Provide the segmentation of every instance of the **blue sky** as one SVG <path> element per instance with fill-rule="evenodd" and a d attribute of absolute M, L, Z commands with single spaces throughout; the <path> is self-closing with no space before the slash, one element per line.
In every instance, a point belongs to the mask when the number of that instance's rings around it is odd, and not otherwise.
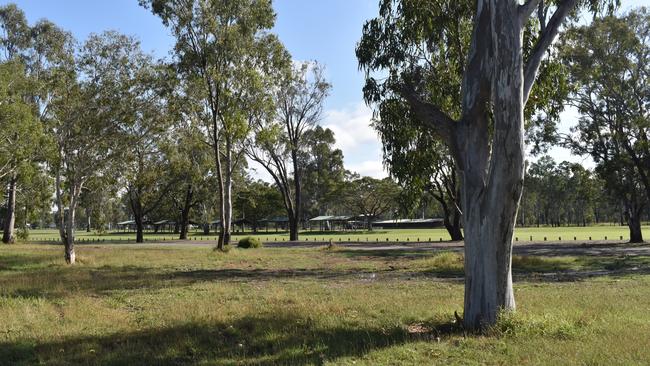
<path fill-rule="evenodd" d="M 358 70 L 354 50 L 356 43 L 360 38 L 363 22 L 377 14 L 379 0 L 275 0 L 274 5 L 277 15 L 275 31 L 296 60 L 316 60 L 326 66 L 326 74 L 333 87 L 331 94 L 326 103 L 324 115 L 321 124 L 335 131 L 338 147 L 344 151 L 346 168 L 366 175 L 385 176 L 381 161 L 381 147 L 376 135 L 368 125 L 372 113 L 363 103 L 361 89 L 364 77 Z M 14 0 L 16 4 L 25 11 L 30 23 L 42 18 L 47 18 L 74 34 L 77 39 L 83 40 L 91 33 L 110 29 L 138 37 L 141 41 L 143 49 L 160 57 L 167 56 L 174 42 L 160 20 L 138 5 L 138 0 Z M 638 6 L 650 6 L 650 0 L 622 0 L 623 10 Z M 565 151 L 555 149 L 552 155 L 558 160 L 569 159 L 575 161 L 583 161 L 583 159 L 572 157 Z M 563 125 L 566 129 L 575 119 L 575 113 L 567 112 Z M 267 178 L 260 170 L 255 176 Z"/>

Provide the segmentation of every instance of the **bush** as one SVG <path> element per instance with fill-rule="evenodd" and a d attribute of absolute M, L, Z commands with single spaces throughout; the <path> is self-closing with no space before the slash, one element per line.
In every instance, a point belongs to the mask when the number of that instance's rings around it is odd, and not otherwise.
<path fill-rule="evenodd" d="M 257 238 L 253 237 L 246 237 L 239 240 L 238 245 L 239 248 L 259 248 L 263 246 L 261 241 Z"/>
<path fill-rule="evenodd" d="M 19 228 L 16 232 L 16 236 L 20 241 L 24 242 L 28 240 L 29 238 L 29 230 L 26 228 Z"/>

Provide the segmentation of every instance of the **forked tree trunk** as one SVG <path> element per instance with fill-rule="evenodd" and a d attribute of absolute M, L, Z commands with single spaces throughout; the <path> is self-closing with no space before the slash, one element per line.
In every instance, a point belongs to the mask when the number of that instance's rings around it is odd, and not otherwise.
<path fill-rule="evenodd" d="M 512 237 L 524 180 L 524 126 L 522 29 L 519 19 L 517 2 L 491 0 L 490 5 L 481 10 L 488 11 L 492 35 L 491 46 L 492 57 L 487 58 L 485 67 L 492 72 L 490 81 L 492 97 L 494 126 L 491 154 L 486 151 L 475 151 L 470 148 L 465 155 L 464 207 L 465 215 L 465 306 L 464 323 L 467 328 L 478 329 L 495 322 L 500 311 L 515 310 L 515 300 L 512 285 Z M 465 141 L 466 145 L 472 141 Z"/>
<path fill-rule="evenodd" d="M 514 310 L 515 306 L 511 272 L 512 238 L 522 191 L 524 174 L 523 73 L 522 34 L 517 2 L 490 0 L 490 3 L 479 1 L 476 32 L 488 32 L 489 40 L 475 34 L 472 47 L 490 47 L 490 55 L 484 55 L 482 67 L 490 79 L 482 80 L 490 85 L 493 119 L 493 128 L 491 149 L 479 141 L 487 140 L 489 124 L 485 120 L 480 123 L 462 124 L 465 128 L 458 136 L 463 150 L 463 198 L 465 241 L 465 283 L 464 326 L 469 329 L 481 329 L 496 322 L 499 312 Z M 465 98 L 479 98 L 477 91 L 465 90 Z M 473 117 L 480 119 L 488 119 L 486 110 L 480 110 Z M 489 46 L 475 44 L 481 40 L 490 42 Z"/>
<path fill-rule="evenodd" d="M 15 173 L 11 178 L 9 185 L 8 191 L 8 195 L 6 205 L 6 216 L 4 224 L 2 241 L 6 244 L 13 243 L 15 240 L 14 230 L 15 222 L 16 196 L 17 184 L 17 176 Z"/>
<path fill-rule="evenodd" d="M 69 196 L 70 198 L 67 216 L 63 203 L 63 185 L 61 171 L 57 169 L 55 177 L 55 186 L 56 202 L 58 211 L 57 215 L 59 231 L 61 240 L 64 247 L 64 257 L 67 264 L 75 264 L 76 258 L 74 245 L 75 229 L 75 217 L 78 198 L 83 186 L 83 182 L 79 182 L 73 181 L 69 182 L 70 186 Z"/>

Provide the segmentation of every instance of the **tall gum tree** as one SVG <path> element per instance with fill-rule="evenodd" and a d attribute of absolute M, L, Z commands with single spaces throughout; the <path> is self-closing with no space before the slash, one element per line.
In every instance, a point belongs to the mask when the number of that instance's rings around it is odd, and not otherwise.
<path fill-rule="evenodd" d="M 42 174 L 43 162 L 50 152 L 51 141 L 43 136 L 42 124 L 54 89 L 51 82 L 61 60 L 65 55 L 64 49 L 70 36 L 45 19 L 41 20 L 30 27 L 23 12 L 14 4 L 0 6 L 0 59 L 3 63 L 4 71 L 12 69 L 6 76 L 3 95 L 4 101 L 2 105 L 4 115 L 2 129 L 2 139 L 7 145 L 0 147 L 0 177 L 4 176 L 8 177 L 5 226 L 3 234 L 3 242 L 13 241 L 13 225 L 15 218 L 16 197 L 21 185 L 33 178 L 35 173 Z"/>
<path fill-rule="evenodd" d="M 275 35 L 268 33 L 275 23 L 275 15 L 270 0 L 140 0 L 140 4 L 148 8 L 162 19 L 164 24 L 169 27 L 176 39 L 175 51 L 178 69 L 188 81 L 200 91 L 198 100 L 204 111 L 203 128 L 207 141 L 213 148 L 219 192 L 220 216 L 219 222 L 220 230 L 217 249 L 221 249 L 230 242 L 232 223 L 233 180 L 236 170 L 243 160 L 243 143 L 250 130 L 250 112 L 266 104 L 264 95 L 268 87 L 267 76 L 275 69 L 289 63 L 289 56 Z"/>
<path fill-rule="evenodd" d="M 123 154 L 124 147 L 119 144 L 124 142 L 124 125 L 129 118 L 130 110 L 122 105 L 121 101 L 127 98 L 125 84 L 130 78 L 132 70 L 127 59 L 131 45 L 124 36 L 114 32 L 107 32 L 99 35 L 93 34 L 76 53 L 72 61 L 64 70 L 57 74 L 57 87 L 61 90 L 52 101 L 46 120 L 47 130 L 55 141 L 57 152 L 50 163 L 55 179 L 57 218 L 61 239 L 65 248 L 65 259 L 68 264 L 75 264 L 75 247 L 76 211 L 79 206 L 81 194 L 90 178 L 103 176 Z"/>
<path fill-rule="evenodd" d="M 640 220 L 644 205 L 650 198 L 650 95 L 648 91 L 650 76 L 650 14 L 646 8 L 640 8 L 620 17 L 610 16 L 595 20 L 592 24 L 573 28 L 564 39 L 561 49 L 564 61 L 569 69 L 574 88 L 568 101 L 581 113 L 578 122 L 569 135 L 563 136 L 564 144 L 578 154 L 591 156 L 597 164 L 596 171 L 605 181 L 608 191 L 622 201 L 630 232 L 630 242 L 643 242 Z"/>
<path fill-rule="evenodd" d="M 275 113 L 262 114 L 260 118 L 255 118 L 253 140 L 247 145 L 247 155 L 254 161 L 260 164 L 272 177 L 282 196 L 289 223 L 290 241 L 299 240 L 299 229 L 302 216 L 302 184 L 305 167 L 308 159 L 309 133 L 315 128 L 321 117 L 323 105 L 331 87 L 324 79 L 322 66 L 315 63 L 303 63 L 290 69 L 285 76 L 280 79 L 274 98 Z"/>
<path fill-rule="evenodd" d="M 168 108 L 168 98 L 172 87 L 169 82 L 170 78 L 166 67 L 154 63 L 149 56 L 143 54 L 136 40 L 125 36 L 124 41 L 130 54 L 125 54 L 123 59 L 129 63 L 132 74 L 124 84 L 125 90 L 121 104 L 131 111 L 126 114 L 127 118 L 123 123 L 125 138 L 128 142 L 124 151 L 124 155 L 116 169 L 123 172 L 122 177 L 136 228 L 136 242 L 142 244 L 145 220 L 161 203 L 176 182 L 172 179 L 168 180 L 160 179 L 169 170 L 169 164 L 163 152 L 163 148 L 168 142 L 171 130 Z"/>
<path fill-rule="evenodd" d="M 583 7 L 597 12 L 602 2 L 570 0 L 557 1 L 529 0 L 522 3 L 512 0 L 485 0 L 450 2 L 431 0 L 385 0 L 380 3 L 380 17 L 366 22 L 357 51 L 360 66 L 369 73 L 364 91 L 368 102 L 377 103 L 388 95 L 406 100 L 419 123 L 434 132 L 447 146 L 456 163 L 462 182 L 462 204 L 465 235 L 465 279 L 464 324 L 467 329 L 483 329 L 496 321 L 500 311 L 513 311 L 515 307 L 511 272 L 512 238 L 524 177 L 525 135 L 525 110 L 534 85 L 544 58 L 567 18 Z M 446 90 L 447 84 L 435 83 L 441 72 L 438 60 L 449 61 L 458 67 L 449 71 L 459 87 L 439 94 L 436 89 Z M 404 27 L 419 18 L 426 18 L 425 27 L 412 31 Z M 544 101 L 541 95 L 531 99 L 531 107 Z M 384 80 L 373 78 L 372 72 L 383 73 Z"/>

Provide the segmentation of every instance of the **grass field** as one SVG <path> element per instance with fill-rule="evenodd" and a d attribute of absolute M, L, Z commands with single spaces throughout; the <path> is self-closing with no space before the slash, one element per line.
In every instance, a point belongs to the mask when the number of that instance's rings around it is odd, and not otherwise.
<path fill-rule="evenodd" d="M 386 230 L 378 229 L 371 232 L 364 231 L 332 232 L 305 231 L 301 233 L 301 240 L 325 242 L 332 241 L 336 242 L 357 241 L 379 242 L 410 241 L 442 241 L 451 240 L 445 229 L 394 229 Z M 536 227 L 516 228 L 515 235 L 518 241 L 541 241 L 545 238 L 549 241 L 557 241 L 590 240 L 620 240 L 621 236 L 625 240 L 629 239 L 629 229 L 625 226 L 600 225 L 587 227 Z M 76 232 L 78 241 L 105 242 L 119 242 L 134 241 L 135 233 L 121 233 L 115 232 L 100 234 L 93 232 L 88 233 L 80 230 Z M 29 242 L 50 242 L 59 240 L 58 230 L 30 230 Z M 255 235 L 266 242 L 277 242 L 288 241 L 289 237 L 288 232 L 276 232 L 270 229 L 269 232 L 261 231 Z M 174 240 L 178 239 L 178 234 L 166 233 L 161 234 L 151 233 L 145 233 L 145 241 L 151 241 Z M 217 240 L 214 234 L 206 236 L 197 231 L 190 233 L 189 240 Z M 236 232 L 232 238 L 236 241 L 245 236 L 254 234 Z M 643 226 L 643 232 L 645 236 L 650 238 L 650 226 Z"/>
<path fill-rule="evenodd" d="M 61 246 L 20 244 L 0 247 L 0 365 L 60 364 L 163 365 L 195 364 L 216 365 L 334 364 L 349 365 L 407 364 L 508 365 L 538 364 L 555 365 L 620 365 L 647 364 L 650 359 L 650 301 L 650 275 L 650 257 L 514 257 L 518 313 L 503 317 L 496 327 L 483 335 L 466 335 L 452 322 L 454 310 L 462 311 L 462 255 L 450 252 L 358 251 L 343 248 L 231 250 L 227 253 L 215 252 L 206 246 L 160 245 L 80 245 L 77 266 L 63 266 Z M 589 278 L 553 275 L 557 273 L 578 273 L 586 271 L 600 273 Z M 624 269 L 637 269 L 634 275 L 625 274 Z"/>

